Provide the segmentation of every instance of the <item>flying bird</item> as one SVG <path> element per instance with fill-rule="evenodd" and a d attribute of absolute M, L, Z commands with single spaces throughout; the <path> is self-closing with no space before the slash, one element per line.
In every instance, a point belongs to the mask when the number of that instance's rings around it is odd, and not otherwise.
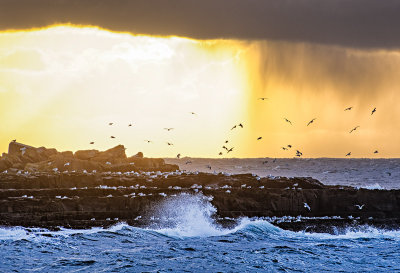
<path fill-rule="evenodd" d="M 261 140 L 263 138 L 261 136 L 257 138 L 257 140 Z"/>
<path fill-rule="evenodd" d="M 288 144 L 290 145 L 287 145 L 288 148 L 292 148 L 292 145 Z"/>
<path fill-rule="evenodd" d="M 115 123 L 110 122 L 112 123 L 109 123 L 110 126 L 114 124 Z"/>
<path fill-rule="evenodd" d="M 179 160 L 181 156 L 181 154 L 178 154 L 177 157 Z"/>
<path fill-rule="evenodd" d="M 284 150 L 288 150 L 288 148 L 284 147 L 280 147 Z"/>
<path fill-rule="evenodd" d="M 359 205 L 355 204 L 357 205 L 353 205 L 355 206 L 360 210 L 362 210 L 365 204 Z"/>
<path fill-rule="evenodd" d="M 290 123 L 291 126 L 292 124 L 292 122 L 286 118 L 283 119 L 288 123 Z"/>
<path fill-rule="evenodd" d="M 234 125 L 231 129 L 232 130 L 236 128 L 238 126 Z"/>
<path fill-rule="evenodd" d="M 268 160 L 266 160 L 261 163 L 263 164 L 267 164 L 268 162 Z"/>
<path fill-rule="evenodd" d="M 173 144 L 174 143 L 166 142 L 168 146 L 172 146 Z"/>
<path fill-rule="evenodd" d="M 243 128 L 243 126 L 241 122 L 238 126 L 242 128 Z"/>
<path fill-rule="evenodd" d="M 226 140 L 225 143 L 228 143 L 230 141 Z"/>
<path fill-rule="evenodd" d="M 194 112 L 190 112 L 190 114 L 195 115 L 197 114 Z"/>
<path fill-rule="evenodd" d="M 115 136 L 111 136 L 110 138 L 115 139 Z"/>
<path fill-rule="evenodd" d="M 356 129 L 360 127 L 361 126 L 357 126 L 355 127 L 352 129 L 351 129 L 349 133 L 351 133 L 356 130 L 358 130 Z"/>
<path fill-rule="evenodd" d="M 206 166 L 206 167 L 211 170 L 212 167 L 209 165 Z"/>
<path fill-rule="evenodd" d="M 265 97 L 260 97 L 262 98 L 258 98 L 258 99 L 263 101 L 269 99 Z"/>
<path fill-rule="evenodd" d="M 220 156 L 224 154 L 221 152 L 220 151 L 218 155 L 220 155 Z"/>
<path fill-rule="evenodd" d="M 174 129 L 175 128 L 164 128 L 164 130 L 170 131 Z"/>
<path fill-rule="evenodd" d="M 304 202 L 304 208 L 309 209 L 307 210 L 311 211 L 311 209 L 309 205 L 308 204 Z"/>
<path fill-rule="evenodd" d="M 376 111 L 376 107 L 372 110 L 371 115 L 373 115 Z"/>
<path fill-rule="evenodd" d="M 312 120 L 308 122 L 307 126 L 308 126 L 313 123 L 316 119 L 317 118 L 313 118 Z"/>
<path fill-rule="evenodd" d="M 129 124 L 128 127 L 131 127 L 132 125 L 133 124 Z"/>
<path fill-rule="evenodd" d="M 344 110 L 345 111 L 353 110 L 352 109 L 353 107 L 349 107 Z"/>
<path fill-rule="evenodd" d="M 347 156 L 351 156 L 351 152 L 350 152 L 345 155 Z"/>
<path fill-rule="evenodd" d="M 377 154 L 378 152 L 378 150 L 376 150 L 375 149 L 374 154 Z"/>
<path fill-rule="evenodd" d="M 95 143 L 93 141 L 89 143 L 91 144 L 91 145 Z"/>
<path fill-rule="evenodd" d="M 227 149 L 227 153 L 232 152 L 234 148 L 233 146 L 232 149 L 231 147 L 228 151 Z"/>
<path fill-rule="evenodd" d="M 152 143 L 152 141 L 150 140 L 143 140 L 146 141 L 148 143 Z"/>

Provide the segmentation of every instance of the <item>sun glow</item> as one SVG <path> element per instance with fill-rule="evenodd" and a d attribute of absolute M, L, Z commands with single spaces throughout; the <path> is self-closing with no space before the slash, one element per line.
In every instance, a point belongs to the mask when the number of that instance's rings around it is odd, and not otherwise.
<path fill-rule="evenodd" d="M 174 156 L 178 154 L 214 157 L 230 125 L 238 122 L 242 116 L 245 82 L 238 56 L 243 46 L 237 41 L 200 41 L 176 37 L 155 37 L 112 32 L 92 27 L 54 26 L 43 29 L 0 33 L 0 136 L 1 150 L 6 151 L 8 141 L 14 138 L 33 145 L 44 145 L 61 149 L 78 149 L 87 148 L 90 141 L 95 141 L 94 148 L 103 149 L 119 144 L 124 144 L 130 154 L 142 151 L 148 156 Z M 168 133 L 164 127 L 176 128 Z M 166 141 L 174 143 L 172 147 L 167 145 Z M 146 144 L 147 139 L 154 143 Z M 117 138 L 111 139 L 111 134 Z M 110 121 L 115 125 L 109 126 Z"/>

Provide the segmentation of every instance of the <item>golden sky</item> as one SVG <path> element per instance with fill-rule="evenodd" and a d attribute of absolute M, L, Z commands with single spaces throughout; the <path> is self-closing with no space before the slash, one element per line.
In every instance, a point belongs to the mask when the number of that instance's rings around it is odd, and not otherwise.
<path fill-rule="evenodd" d="M 160 37 L 111 32 L 100 28 L 64 25 L 26 31 L 0 32 L 0 151 L 6 152 L 8 143 L 12 139 L 35 146 L 55 147 L 59 150 L 104 149 L 123 143 L 129 155 L 142 151 L 147 156 L 172 157 L 181 152 L 182 156 L 203 157 L 218 157 L 225 140 L 229 140 L 229 147 L 235 147 L 233 152 L 223 157 L 293 157 L 295 148 L 303 152 L 304 157 L 343 157 L 350 151 L 354 157 L 400 157 L 400 111 L 396 104 L 400 99 L 400 76 L 400 55 L 398 51 L 366 50 L 296 42 L 220 40 L 198 40 L 176 37 Z M 289 144 L 293 145 L 292 150 L 285 151 L 280 148 Z M 230 129 L 235 125 L 243 122 L 244 128 Z M 312 118 L 317 118 L 312 125 L 306 126 Z M 289 125 L 283 118 L 290 119 L 294 125 Z M 354 126 L 360 126 L 355 132 L 349 133 Z M 353 105 L 351 112 L 343 110 Z M 377 111 L 371 116 L 371 110 L 376 107 Z M 258 97 L 269 97 L 264 102 Z M 169 132 L 163 128 L 175 128 Z M 145 140 L 153 141 L 149 145 Z"/>

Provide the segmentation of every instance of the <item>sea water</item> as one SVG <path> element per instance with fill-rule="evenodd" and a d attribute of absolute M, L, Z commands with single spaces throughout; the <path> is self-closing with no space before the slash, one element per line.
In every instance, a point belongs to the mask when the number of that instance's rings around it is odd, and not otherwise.
<path fill-rule="evenodd" d="M 168 197 L 150 212 L 156 217 L 165 220 L 144 228 L 139 228 L 120 223 L 109 228 L 94 228 L 87 230 L 62 229 L 58 231 L 50 231 L 45 229 L 16 227 L 10 228 L 0 228 L 0 272 L 400 272 L 400 230 L 380 230 L 366 226 L 350 229 L 338 234 L 328 234 L 285 231 L 264 220 L 244 218 L 239 220 L 236 226 L 229 228 L 223 228 L 214 221 L 215 208 L 210 204 L 210 196 L 182 194 L 175 197 Z"/>

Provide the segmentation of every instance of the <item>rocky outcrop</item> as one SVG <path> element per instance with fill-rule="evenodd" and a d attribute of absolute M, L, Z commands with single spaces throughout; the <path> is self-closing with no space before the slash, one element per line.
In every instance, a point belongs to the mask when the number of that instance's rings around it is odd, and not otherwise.
<path fill-rule="evenodd" d="M 131 172 L 121 173 L 117 172 L 89 173 L 76 172 L 56 173 L 30 173 L 14 172 L 0 174 L 0 225 L 17 225 L 53 228 L 59 226 L 78 228 L 88 228 L 94 226 L 107 226 L 122 220 L 133 225 L 155 225 L 158 219 L 154 212 L 161 203 L 172 198 L 179 198 L 180 194 L 201 195 L 206 196 L 217 210 L 216 219 L 221 223 L 228 225 L 241 217 L 258 217 L 267 219 L 277 225 L 287 229 L 330 232 L 333 226 L 350 226 L 358 224 L 367 224 L 387 228 L 400 228 L 400 190 L 370 190 L 336 186 L 326 186 L 314 179 L 305 177 L 292 178 L 276 177 L 261 178 L 250 174 L 232 175 L 221 174 L 174 172 Z M 188 195 L 181 197 L 188 199 Z"/>
<path fill-rule="evenodd" d="M 129 158 L 126 155 L 124 145 L 119 145 L 106 151 L 90 150 L 82 150 L 72 153 L 71 151 L 59 152 L 55 149 L 50 149 L 43 147 L 37 148 L 13 141 L 9 145 L 9 149 L 8 154 L 3 154 L 0 158 L 0 172 L 11 169 L 22 170 L 30 172 L 59 172 L 70 171 L 91 172 L 96 171 L 100 172 L 105 171 L 125 172 L 130 171 L 174 171 L 179 169 L 177 165 L 165 164 L 163 159 L 144 158 L 141 152 Z"/>

